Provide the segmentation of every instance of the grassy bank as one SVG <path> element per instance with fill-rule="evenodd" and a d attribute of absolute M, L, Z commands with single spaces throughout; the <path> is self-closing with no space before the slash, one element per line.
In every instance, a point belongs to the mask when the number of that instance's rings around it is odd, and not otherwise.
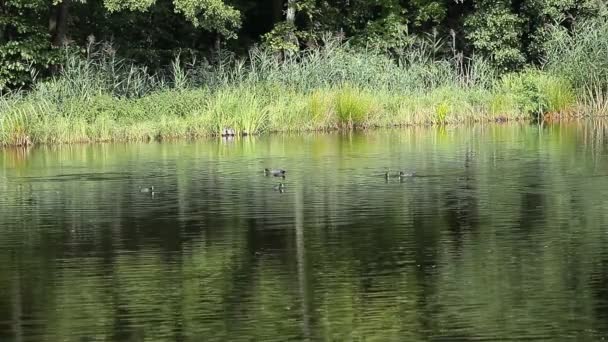
<path fill-rule="evenodd" d="M 346 85 L 321 88 L 308 92 L 304 92 L 275 85 L 249 85 L 231 86 L 216 90 L 205 89 L 163 90 L 138 98 L 118 98 L 105 94 L 94 95 L 88 98 L 69 98 L 57 103 L 45 98 L 33 99 L 29 97 L 4 103 L 0 140 L 5 144 L 44 143 L 163 139 L 183 137 L 198 137 L 218 134 L 223 127 L 233 127 L 240 133 L 259 133 L 277 131 L 327 130 L 346 128 L 457 122 L 525 119 L 529 116 L 513 94 L 482 89 L 438 88 L 426 93 L 401 93 L 385 90 L 375 90 Z M 560 108 L 562 103 L 555 102 L 551 107 Z"/>
<path fill-rule="evenodd" d="M 576 70 L 556 62 L 548 64 L 545 70 L 530 69 L 500 76 L 484 60 L 458 58 L 436 60 L 429 45 L 418 44 L 398 59 L 369 51 L 353 51 L 347 46 L 328 41 L 324 47 L 306 51 L 285 59 L 261 50 L 253 50 L 246 61 L 227 59 L 215 66 L 190 64 L 186 66 L 177 59 L 165 74 L 153 74 L 117 59 L 111 50 L 104 46 L 91 47 L 83 58 L 66 52 L 64 68 L 58 77 L 36 84 L 32 91 L 4 95 L 0 99 L 0 145 L 13 145 L 105 141 L 125 141 L 200 137 L 218 134 L 223 127 L 231 127 L 240 133 L 256 134 L 278 131 L 327 130 L 406 125 L 537 119 L 546 114 L 569 115 L 589 113 L 608 114 L 603 77 L 590 81 L 577 77 Z M 577 44 L 599 46 L 591 41 L 556 36 L 553 45 L 554 60 L 561 58 L 569 65 L 577 62 L 574 55 L 584 54 L 585 45 L 578 50 L 570 48 Z M 575 33 L 587 36 L 598 31 L 596 27 Z M 590 71 L 596 61 L 579 62 Z"/>

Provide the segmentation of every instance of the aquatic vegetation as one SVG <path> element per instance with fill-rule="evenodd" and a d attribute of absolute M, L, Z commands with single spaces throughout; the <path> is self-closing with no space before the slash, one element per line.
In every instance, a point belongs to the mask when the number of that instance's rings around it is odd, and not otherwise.
<path fill-rule="evenodd" d="M 366 117 L 372 109 L 372 97 L 359 89 L 351 87 L 350 85 L 346 85 L 337 91 L 336 96 L 336 113 L 338 121 L 341 127 L 354 127 L 363 125 L 366 120 Z"/>
<path fill-rule="evenodd" d="M 584 20 L 576 23 L 570 32 L 559 26 L 553 27 L 550 37 L 546 44 L 547 56 L 547 70 L 552 73 L 567 78 L 577 89 L 600 84 L 605 91 L 608 84 L 608 21 L 604 18 L 600 17 L 593 20 Z"/>
<path fill-rule="evenodd" d="M 604 116 L 608 115 L 608 93 L 602 90 L 600 86 L 597 85 L 588 87 L 586 92 L 582 99 L 583 104 L 583 108 L 588 111 L 594 115 L 600 116 Z"/>
<path fill-rule="evenodd" d="M 500 77 L 482 58 L 433 61 L 424 51 L 415 51 L 398 59 L 374 52 L 357 50 L 330 40 L 325 46 L 304 51 L 298 55 L 282 59 L 262 49 L 253 49 L 248 60 L 227 59 L 216 66 L 202 69 L 188 69 L 176 59 L 166 74 L 151 74 L 145 69 L 99 54 L 83 60 L 67 53 L 64 69 L 58 77 L 36 84 L 31 91 L 5 94 L 0 97 L 0 145 L 105 141 L 144 141 L 219 135 L 225 127 L 232 127 L 239 136 L 266 132 L 325 130 L 427 124 L 449 124 L 501 120 L 539 119 L 544 113 L 572 115 L 587 107 L 601 114 L 606 112 L 605 89 L 598 80 L 579 94 L 574 82 L 566 74 L 530 69 Z"/>
<path fill-rule="evenodd" d="M 558 25 L 552 27 L 550 37 L 545 46 L 547 63 L 545 69 L 549 73 L 566 80 L 577 90 L 576 95 L 579 104 L 583 111 L 596 113 L 600 115 L 606 115 L 604 110 L 606 94 L 608 90 L 608 22 L 605 18 L 607 14 L 605 4 L 601 15 L 597 18 L 577 21 L 570 31 Z"/>
<path fill-rule="evenodd" d="M 450 107 L 447 103 L 443 102 L 442 102 L 436 107 L 435 111 L 436 117 L 436 121 L 439 123 L 444 123 L 448 114 L 450 111 Z"/>
<path fill-rule="evenodd" d="M 511 93 L 500 92 L 493 94 L 489 100 L 489 108 L 491 115 L 495 117 L 499 117 L 507 114 L 513 111 L 517 106 L 516 97 Z"/>
<path fill-rule="evenodd" d="M 508 95 L 513 96 L 521 111 L 525 112 L 535 118 L 540 115 L 547 113 L 551 113 L 564 114 L 573 111 L 576 101 L 573 88 L 567 80 L 554 75 L 535 70 L 529 70 L 519 73 L 506 75 L 502 78 L 500 88 L 505 100 Z"/>
<path fill-rule="evenodd" d="M 206 105 L 202 109 L 202 115 L 210 120 L 210 124 L 213 128 L 213 133 L 218 134 L 225 127 L 233 127 L 240 134 L 253 134 L 258 133 L 264 129 L 268 117 L 268 113 L 257 93 L 255 88 L 234 87 L 228 87 L 221 89 L 208 98 Z"/>
<path fill-rule="evenodd" d="M 106 141 L 144 141 L 219 135 L 223 128 L 232 127 L 239 134 L 256 134 L 271 131 L 299 131 L 341 129 L 360 127 L 462 122 L 491 120 L 493 116 L 491 92 L 462 89 L 439 89 L 434 91 L 404 95 L 397 91 L 379 90 L 375 92 L 355 86 L 331 87 L 309 92 L 286 91 L 278 95 L 270 91 L 274 86 L 259 85 L 251 87 L 224 87 L 217 90 L 163 90 L 141 98 L 125 99 L 102 95 L 85 98 L 70 98 L 59 103 L 46 100 L 35 102 L 28 97 L 16 100 L 10 108 L 2 111 L 0 125 L 0 142 L 5 145 L 20 145 L 28 136 L 32 143 L 60 143 Z M 511 106 L 504 114 L 513 119 L 519 119 L 523 116 L 518 107 Z"/>
<path fill-rule="evenodd" d="M 308 119 L 313 123 L 312 127 L 331 127 L 331 119 L 335 114 L 335 110 L 332 105 L 332 94 L 330 94 L 328 90 L 314 90 L 308 97 L 307 104 L 306 102 L 307 108 Z"/>

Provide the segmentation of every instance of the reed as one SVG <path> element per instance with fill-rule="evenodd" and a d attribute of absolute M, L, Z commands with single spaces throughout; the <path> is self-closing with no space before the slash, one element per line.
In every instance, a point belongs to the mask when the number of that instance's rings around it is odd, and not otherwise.
<path fill-rule="evenodd" d="M 416 44 L 409 50 L 390 55 L 369 50 L 356 50 L 347 45 L 328 38 L 322 46 L 283 58 L 263 49 L 253 49 L 246 60 L 223 55 L 215 65 L 182 61 L 179 55 L 168 68 L 154 73 L 116 57 L 115 51 L 108 44 L 91 44 L 83 56 L 65 49 L 63 68 L 55 78 L 37 82 L 31 91 L 5 94 L 0 97 L 0 145 L 105 141 L 141 141 L 199 137 L 217 135 L 224 127 L 231 127 L 241 134 L 258 134 L 267 132 L 348 129 L 424 124 L 452 124 L 466 122 L 517 120 L 536 118 L 546 112 L 569 114 L 586 107 L 599 112 L 606 112 L 605 79 L 598 78 L 579 91 L 580 81 L 570 75 L 568 70 L 557 72 L 559 63 L 548 64 L 546 70 L 528 69 L 518 73 L 501 76 L 482 58 L 464 58 L 457 54 L 448 59 L 435 59 L 436 42 Z"/>

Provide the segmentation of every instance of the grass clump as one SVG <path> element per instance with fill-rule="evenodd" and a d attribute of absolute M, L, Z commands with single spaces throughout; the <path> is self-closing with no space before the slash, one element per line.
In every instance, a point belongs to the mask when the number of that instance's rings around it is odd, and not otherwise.
<path fill-rule="evenodd" d="M 373 105 L 373 100 L 372 96 L 357 88 L 355 88 L 349 85 L 345 85 L 338 90 L 337 89 L 336 100 L 336 112 L 338 124 L 342 127 L 350 127 L 365 126 L 367 115 L 371 112 Z"/>
<path fill-rule="evenodd" d="M 558 76 L 545 73 L 535 70 L 531 70 L 520 73 L 507 75 L 502 78 L 500 88 L 500 92 L 503 100 L 507 100 L 508 96 L 512 96 L 520 110 L 535 119 L 546 113 L 564 114 L 573 109 L 576 100 L 573 88 L 567 80 Z"/>
<path fill-rule="evenodd" d="M 313 90 L 308 96 L 306 105 L 307 107 L 308 120 L 312 123 L 311 128 L 328 128 L 333 126 L 332 121 L 335 111 L 332 104 L 333 100 L 332 94 L 330 94 L 328 90 Z"/>
<path fill-rule="evenodd" d="M 445 123 L 447 116 L 450 111 L 450 106 L 445 102 L 440 102 L 437 106 L 435 110 L 436 120 L 436 122 L 441 123 Z"/>
<path fill-rule="evenodd" d="M 600 85 L 605 91 L 608 84 L 608 18 L 600 16 L 592 20 L 586 20 L 576 23 L 570 32 L 559 26 L 555 26 L 549 40 L 546 44 L 547 56 L 547 70 L 563 77 L 570 81 L 575 87 L 581 89 L 591 86 Z"/>
<path fill-rule="evenodd" d="M 550 38 L 546 44 L 547 58 L 546 70 L 550 73 L 566 80 L 573 86 L 577 93 L 577 101 L 582 109 L 597 115 L 608 115 L 606 108 L 606 100 L 608 92 L 608 13 L 605 13 L 594 19 L 576 21 L 570 32 L 559 26 L 553 27 Z"/>
<path fill-rule="evenodd" d="M 208 118 L 213 132 L 219 134 L 222 129 L 228 127 L 234 128 L 238 133 L 243 135 L 259 133 L 265 129 L 267 125 L 268 115 L 268 109 L 264 103 L 263 98 L 256 87 L 249 88 L 239 86 L 235 87 L 226 87 L 215 92 L 209 97 L 205 106 L 202 110 L 202 115 Z"/>

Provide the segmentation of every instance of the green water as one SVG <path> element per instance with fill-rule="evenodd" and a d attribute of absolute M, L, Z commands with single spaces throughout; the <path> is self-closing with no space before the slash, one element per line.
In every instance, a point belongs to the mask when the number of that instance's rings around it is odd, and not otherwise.
<path fill-rule="evenodd" d="M 390 130 L 343 135 L 276 135 L 241 140 L 66 146 L 0 151 L 0 341 L 276 341 L 295 340 L 368 341 L 467 340 L 599 340 L 608 335 L 608 132 L 599 124 L 581 123 L 542 127 L 523 125 Z M 263 167 L 287 168 L 284 193 L 272 190 L 280 179 L 263 176 Z M 420 178 L 384 180 L 384 169 L 416 171 Z M 141 193 L 138 187 L 154 185 L 156 194 Z"/>

